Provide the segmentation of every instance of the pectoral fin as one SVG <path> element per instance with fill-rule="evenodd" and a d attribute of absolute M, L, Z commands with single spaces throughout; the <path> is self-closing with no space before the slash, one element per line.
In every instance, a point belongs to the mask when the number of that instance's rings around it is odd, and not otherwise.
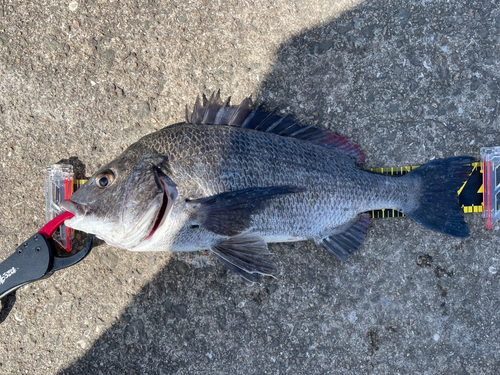
<path fill-rule="evenodd" d="M 263 256 L 271 253 L 268 250 L 267 244 L 261 236 L 251 234 L 242 234 L 223 241 L 212 247 L 211 251 L 215 254 L 220 261 L 236 274 L 251 282 L 257 282 L 260 275 L 264 275 L 271 276 L 277 273 L 276 264 Z"/>
<path fill-rule="evenodd" d="M 346 262 L 347 257 L 357 251 L 361 245 L 366 235 L 366 233 L 370 223 L 370 214 L 361 214 L 355 222 L 347 226 L 344 230 L 339 233 L 326 238 L 322 239 L 321 244 L 333 255 L 343 262 Z"/>
<path fill-rule="evenodd" d="M 251 220 L 251 215 L 257 212 L 269 200 L 278 196 L 305 191 L 305 189 L 292 186 L 275 186 L 273 187 L 254 187 L 230 192 L 226 192 L 210 197 L 190 201 L 188 202 L 196 207 L 192 221 L 208 230 L 220 235 L 229 236 L 234 236 L 241 233 L 250 227 Z"/>

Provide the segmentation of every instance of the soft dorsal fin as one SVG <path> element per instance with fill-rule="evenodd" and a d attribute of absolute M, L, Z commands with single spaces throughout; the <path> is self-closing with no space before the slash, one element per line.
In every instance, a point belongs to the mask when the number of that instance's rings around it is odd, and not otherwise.
<path fill-rule="evenodd" d="M 203 94 L 203 103 L 198 96 L 193 110 L 190 115 L 186 106 L 186 122 L 193 124 L 204 124 L 225 125 L 253 129 L 259 131 L 267 132 L 308 141 L 318 145 L 335 149 L 355 159 L 357 163 L 362 163 L 366 157 L 360 150 L 358 145 L 343 136 L 337 135 L 327 130 L 317 128 L 310 126 L 304 126 L 297 123 L 288 115 L 282 117 L 274 110 L 267 112 L 262 109 L 262 104 L 255 109 L 250 97 L 245 99 L 237 106 L 233 107 L 229 106 L 230 96 L 222 103 L 219 90 L 216 94 L 214 91 L 208 100 Z"/>

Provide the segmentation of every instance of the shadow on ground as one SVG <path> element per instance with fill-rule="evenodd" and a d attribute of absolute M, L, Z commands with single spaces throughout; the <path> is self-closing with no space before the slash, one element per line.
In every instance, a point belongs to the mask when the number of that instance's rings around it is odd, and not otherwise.
<path fill-rule="evenodd" d="M 158 374 L 179 373 L 264 374 L 323 374 L 329 371 L 365 373 L 499 373 L 499 327 L 497 302 L 492 300 L 499 287 L 498 277 L 486 272 L 499 242 L 492 232 L 487 233 L 473 226 L 471 239 L 458 240 L 425 231 L 404 218 L 375 223 L 362 250 L 351 258 L 352 266 L 342 265 L 311 244 L 272 245 L 273 257 L 282 272 L 276 279 L 264 279 L 260 285 L 247 286 L 218 263 L 197 268 L 187 262 L 184 255 L 170 262 L 135 298 L 116 324 L 101 337 L 78 361 L 61 373 L 67 374 L 98 373 Z M 368 166 L 420 164 L 431 158 L 462 154 L 479 155 L 479 147 L 500 144 L 498 132 L 498 42 L 500 13 L 491 2 L 424 2 L 401 8 L 399 0 L 364 3 L 329 23 L 294 36 L 278 50 L 275 64 L 258 93 L 259 99 L 286 111 L 302 122 L 329 128 L 356 141 L 366 154 Z M 482 225 L 476 217 L 470 224 Z"/>

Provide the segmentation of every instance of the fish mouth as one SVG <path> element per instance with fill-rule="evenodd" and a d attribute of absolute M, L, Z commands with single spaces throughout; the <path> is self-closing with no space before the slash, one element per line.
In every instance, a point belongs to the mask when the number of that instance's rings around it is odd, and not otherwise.
<path fill-rule="evenodd" d="M 60 206 L 63 210 L 71 213 L 76 216 L 84 216 L 90 213 L 90 207 L 84 204 L 76 203 L 72 201 L 68 200 L 61 202 Z"/>
<path fill-rule="evenodd" d="M 164 223 L 170 212 L 172 207 L 173 203 L 177 196 L 177 192 L 175 184 L 159 169 L 159 168 L 155 167 L 153 168 L 156 182 L 161 189 L 163 193 L 162 198 L 162 203 L 160 208 L 157 214 L 151 231 L 145 239 L 146 240 L 150 239 L 155 233 L 160 226 Z"/>
<path fill-rule="evenodd" d="M 165 213 L 167 212 L 168 201 L 169 201 L 166 191 L 165 187 L 163 187 L 163 191 L 162 204 L 160 209 L 157 214 L 154 224 L 151 231 L 147 237 L 144 239 L 146 240 L 150 239 L 162 223 L 165 217 Z M 162 185 L 164 184 L 162 181 Z"/>

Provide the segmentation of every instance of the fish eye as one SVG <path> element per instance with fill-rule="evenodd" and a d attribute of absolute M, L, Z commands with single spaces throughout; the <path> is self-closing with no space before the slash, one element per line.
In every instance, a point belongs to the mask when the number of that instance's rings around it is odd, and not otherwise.
<path fill-rule="evenodd" d="M 109 186 L 113 183 L 115 179 L 115 175 L 113 171 L 109 170 L 107 170 L 97 176 L 95 180 L 96 184 L 99 188 L 105 188 Z"/>

